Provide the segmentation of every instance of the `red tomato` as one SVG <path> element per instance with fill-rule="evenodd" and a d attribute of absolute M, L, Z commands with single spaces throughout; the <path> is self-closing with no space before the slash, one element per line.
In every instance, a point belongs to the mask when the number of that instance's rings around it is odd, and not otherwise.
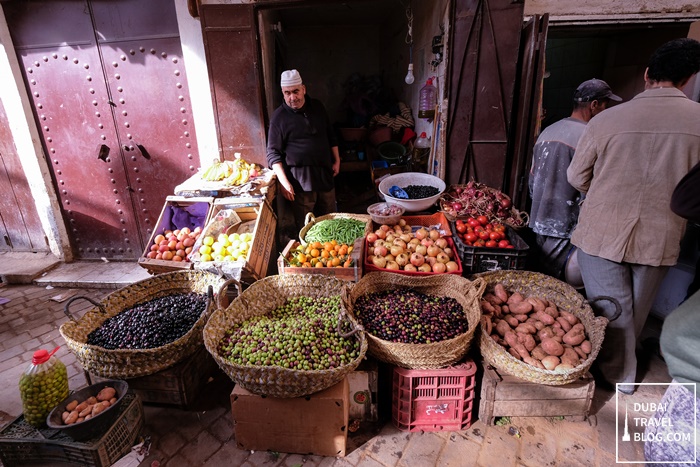
<path fill-rule="evenodd" d="M 493 224 L 489 223 L 488 222 L 485 226 L 485 229 L 489 231 L 494 230 L 493 227 L 494 227 Z"/>
<path fill-rule="evenodd" d="M 504 239 L 505 240 L 500 240 L 498 243 L 498 247 L 501 248 L 507 248 L 510 246 L 510 242 L 509 241 Z"/>
<path fill-rule="evenodd" d="M 469 226 L 476 227 L 480 225 L 479 221 L 476 219 L 470 217 L 470 218 L 467 219 L 467 222 Z"/>
<path fill-rule="evenodd" d="M 458 221 L 455 223 L 455 227 L 458 233 L 465 233 L 467 230 L 467 225 L 460 221 Z"/>
<path fill-rule="evenodd" d="M 475 242 L 478 238 L 476 234 L 472 233 L 469 233 L 465 235 L 464 238 L 466 242 L 471 243 Z"/>
<path fill-rule="evenodd" d="M 491 248 L 495 248 L 499 245 L 498 244 L 495 240 L 489 240 L 485 242 L 485 246 Z"/>
<path fill-rule="evenodd" d="M 487 217 L 483 215 L 479 216 L 478 216 L 476 220 L 480 223 L 478 224 L 484 225 L 484 226 L 489 223 L 489 221 Z"/>
<path fill-rule="evenodd" d="M 477 247 L 483 247 L 485 244 L 484 240 L 479 239 L 474 242 L 474 246 Z"/>
<path fill-rule="evenodd" d="M 490 231 L 489 238 L 492 240 L 496 241 L 501 240 L 501 235 L 499 232 L 493 231 L 491 233 Z"/>
<path fill-rule="evenodd" d="M 505 232 L 506 230 L 506 229 L 505 225 L 501 224 L 494 224 L 493 230 L 496 231 L 501 232 Z"/>
<path fill-rule="evenodd" d="M 490 239 L 490 233 L 484 230 L 478 233 L 479 239 L 481 239 L 485 241 Z"/>
<path fill-rule="evenodd" d="M 513 246 L 515 245 L 510 244 L 505 248 L 512 249 L 516 248 Z"/>

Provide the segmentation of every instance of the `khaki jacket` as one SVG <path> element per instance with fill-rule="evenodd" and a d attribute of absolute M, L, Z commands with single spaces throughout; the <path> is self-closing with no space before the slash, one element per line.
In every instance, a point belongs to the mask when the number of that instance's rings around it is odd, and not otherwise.
<path fill-rule="evenodd" d="M 670 197 L 677 183 L 700 159 L 700 104 L 692 101 L 676 88 L 660 88 L 643 91 L 628 102 L 613 107 L 592 118 L 580 140 L 567 173 L 569 184 L 586 194 L 571 241 L 586 253 L 617 262 L 624 262 L 654 266 L 675 264 L 680 251 L 680 241 L 684 233 L 686 221 L 670 211 Z"/>

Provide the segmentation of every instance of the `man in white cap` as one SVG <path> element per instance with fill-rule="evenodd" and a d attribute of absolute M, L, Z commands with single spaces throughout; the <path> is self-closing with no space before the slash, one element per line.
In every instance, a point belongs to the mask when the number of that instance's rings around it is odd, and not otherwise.
<path fill-rule="evenodd" d="M 316 217 L 336 211 L 335 187 L 334 180 L 340 169 L 340 160 L 337 139 L 324 106 L 321 102 L 308 96 L 299 72 L 295 69 L 284 71 L 281 76 L 281 87 L 285 103 L 276 109 L 271 117 L 267 148 L 267 162 L 269 167 L 274 170 L 280 184 L 283 197 L 292 202 L 294 216 L 297 229 L 301 230 L 307 213 L 312 212 Z"/>

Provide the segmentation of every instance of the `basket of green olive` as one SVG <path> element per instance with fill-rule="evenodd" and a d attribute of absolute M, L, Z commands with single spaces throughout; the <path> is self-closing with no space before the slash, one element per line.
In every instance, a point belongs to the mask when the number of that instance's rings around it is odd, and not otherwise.
<path fill-rule="evenodd" d="M 340 299 L 341 292 L 346 282 L 333 277 L 316 275 L 273 275 L 257 281 L 244 291 L 226 308 L 220 308 L 213 313 L 204 328 L 204 344 L 219 366 L 235 383 L 255 394 L 286 398 L 305 396 L 328 388 L 339 382 L 359 365 L 367 350 L 367 341 L 364 333 L 353 318 L 346 314 Z"/>

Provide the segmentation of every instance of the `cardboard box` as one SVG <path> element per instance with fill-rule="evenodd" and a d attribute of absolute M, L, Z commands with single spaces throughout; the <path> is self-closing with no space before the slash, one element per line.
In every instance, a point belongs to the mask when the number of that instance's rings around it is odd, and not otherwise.
<path fill-rule="evenodd" d="M 346 449 L 349 414 L 348 410 L 349 390 L 348 379 L 344 378 L 341 382 L 330 388 L 308 396 L 295 398 L 275 398 L 256 395 L 236 385 L 231 394 L 231 404 L 234 423 L 234 435 L 238 448 L 249 450 L 267 450 L 279 452 L 341 457 L 345 455 Z"/>
<path fill-rule="evenodd" d="M 484 373 L 482 381 L 480 405 L 479 410 L 479 419 L 487 425 L 494 425 L 496 417 L 511 416 L 531 416 L 550 417 L 563 416 L 572 417 L 576 420 L 585 420 L 589 414 L 596 383 L 589 372 L 578 380 L 568 384 L 555 386 L 532 383 L 498 371 L 489 365 L 484 364 Z"/>
<path fill-rule="evenodd" d="M 372 360 L 363 360 L 358 367 L 347 375 L 349 386 L 349 416 L 350 420 L 357 420 L 373 422 L 378 421 L 378 408 L 377 404 L 378 394 L 378 366 L 376 361 Z"/>
<path fill-rule="evenodd" d="M 167 230 L 173 230 L 188 227 L 192 228 L 196 226 L 204 228 L 210 220 L 214 198 L 208 197 L 187 198 L 178 196 L 167 196 L 155 227 L 152 232 L 147 245 L 142 255 L 138 260 L 138 264 L 152 274 L 167 272 L 193 269 L 193 264 L 188 261 L 157 260 L 146 257 L 156 236 L 162 234 Z M 175 213 L 174 209 L 179 209 L 179 215 Z"/>

